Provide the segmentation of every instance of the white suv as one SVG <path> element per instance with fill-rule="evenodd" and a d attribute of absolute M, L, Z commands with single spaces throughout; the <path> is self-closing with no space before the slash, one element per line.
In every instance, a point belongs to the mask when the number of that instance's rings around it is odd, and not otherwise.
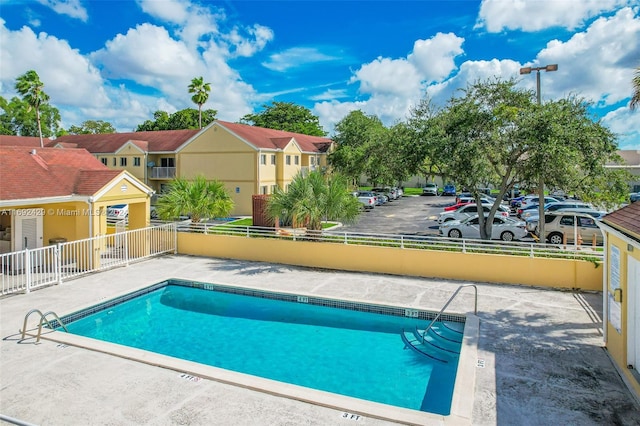
<path fill-rule="evenodd" d="M 422 194 L 425 195 L 432 195 L 437 196 L 438 194 L 438 185 L 434 183 L 426 183 L 422 190 Z"/>

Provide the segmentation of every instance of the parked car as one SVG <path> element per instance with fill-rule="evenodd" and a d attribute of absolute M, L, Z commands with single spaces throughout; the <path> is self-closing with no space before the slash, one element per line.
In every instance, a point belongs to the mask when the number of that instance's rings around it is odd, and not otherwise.
<path fill-rule="evenodd" d="M 576 208 L 591 209 L 591 205 L 587 203 L 579 201 L 563 201 L 559 202 L 554 202 L 545 204 L 544 209 L 545 212 L 551 212 L 556 211 L 562 209 L 572 208 Z M 536 203 L 535 208 L 523 210 L 521 214 L 520 213 L 520 218 L 526 221 L 530 217 L 539 216 L 539 209 L 537 209 L 538 205 Z"/>
<path fill-rule="evenodd" d="M 358 191 L 353 194 L 363 206 L 364 209 L 367 210 L 373 209 L 376 205 L 377 201 L 375 194 L 369 191 Z"/>
<path fill-rule="evenodd" d="M 376 191 L 371 191 L 375 194 L 376 198 L 376 205 L 383 205 L 390 201 L 390 199 L 384 192 Z"/>
<path fill-rule="evenodd" d="M 107 206 L 106 212 L 108 219 L 114 219 L 119 220 L 124 219 L 128 217 L 128 204 L 119 204 L 117 205 Z"/>
<path fill-rule="evenodd" d="M 455 185 L 451 184 L 446 184 L 444 187 L 441 195 L 446 196 L 455 196 L 456 194 L 456 189 Z"/>
<path fill-rule="evenodd" d="M 474 200 L 471 202 L 475 202 L 475 197 L 472 193 L 468 192 L 463 192 L 457 195 L 456 196 L 456 203 L 463 202 L 461 201 L 469 199 Z M 484 204 L 485 201 L 492 204 L 495 202 L 495 198 L 490 196 L 483 193 L 482 192 L 481 199 Z"/>
<path fill-rule="evenodd" d="M 631 193 L 629 196 L 630 202 L 634 203 L 632 202 L 640 201 L 640 192 L 636 192 L 638 193 Z"/>
<path fill-rule="evenodd" d="M 440 225 L 439 231 L 440 235 L 452 238 L 464 238 L 477 239 L 481 238 L 480 234 L 479 219 L 477 215 L 461 220 L 456 220 L 447 222 Z M 524 222 L 507 217 L 494 217 L 493 221 L 491 238 L 506 241 L 518 240 L 528 235 Z"/>
<path fill-rule="evenodd" d="M 557 212 L 576 213 L 585 214 L 591 216 L 597 220 L 601 220 L 608 213 L 605 211 L 597 210 L 590 208 L 565 208 L 554 211 Z M 528 231 L 537 235 L 538 231 L 539 218 L 537 215 L 528 218 L 525 220 L 527 229 Z"/>
<path fill-rule="evenodd" d="M 478 208 L 476 203 L 465 205 L 454 211 L 448 211 L 440 213 L 438 220 L 440 224 L 448 221 L 457 220 L 461 220 L 478 214 Z M 504 206 L 499 206 L 495 216 L 509 217 L 509 209 Z M 490 204 L 482 204 L 482 208 L 486 215 L 491 209 L 492 205 Z"/>
<path fill-rule="evenodd" d="M 529 206 L 534 205 L 538 205 L 539 203 L 539 196 L 535 195 L 531 197 L 527 196 L 521 201 L 520 205 L 520 209 L 523 209 Z M 559 202 L 560 200 L 557 199 L 552 197 L 546 196 L 544 198 L 544 204 Z"/>
<path fill-rule="evenodd" d="M 597 220 L 591 215 L 584 213 L 559 211 L 545 215 L 545 240 L 551 244 L 565 244 L 563 243 L 574 244 L 574 234 L 585 243 L 590 244 L 595 237 L 597 244 L 603 244 L 603 234 L 597 224 Z"/>
<path fill-rule="evenodd" d="M 372 188 L 372 191 L 376 193 L 381 193 L 385 195 L 388 199 L 388 201 L 392 201 L 396 199 L 397 199 L 397 192 L 390 187 L 374 187 L 376 188 Z"/>
<path fill-rule="evenodd" d="M 439 191 L 438 185 L 434 183 L 426 183 L 422 190 L 422 194 L 424 195 L 428 195 L 437 196 Z"/>

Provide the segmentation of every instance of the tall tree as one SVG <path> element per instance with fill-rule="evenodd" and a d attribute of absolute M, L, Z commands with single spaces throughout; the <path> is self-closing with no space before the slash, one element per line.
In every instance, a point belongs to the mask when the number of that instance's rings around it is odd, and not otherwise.
<path fill-rule="evenodd" d="M 60 134 L 60 113 L 58 109 L 48 104 L 42 104 L 40 107 L 40 128 L 38 124 L 35 110 L 23 99 L 14 96 L 9 102 L 0 96 L 0 133 L 23 136 L 30 136 L 37 137 L 40 129 L 43 137 L 48 137 Z"/>
<path fill-rule="evenodd" d="M 241 123 L 248 124 L 259 127 L 268 128 L 316 136 L 325 136 L 326 134 L 319 122 L 319 118 L 313 114 L 310 110 L 305 107 L 286 102 L 274 102 L 269 105 L 265 104 L 262 111 L 258 113 L 245 115 L 240 120 Z"/>
<path fill-rule="evenodd" d="M 351 183 L 356 185 L 361 175 L 373 173 L 373 177 L 378 177 L 374 171 L 375 167 L 384 167 L 385 159 L 381 157 L 380 142 L 387 138 L 387 130 L 378 117 L 365 115 L 362 111 L 356 110 L 351 112 L 336 124 L 333 140 L 336 144 L 335 150 L 329 154 L 328 159 L 329 163 L 333 169 L 350 179 Z"/>
<path fill-rule="evenodd" d="M 451 99 L 435 121 L 440 128 L 429 141 L 448 175 L 455 176 L 457 181 L 475 192 L 477 201 L 480 195 L 479 188 L 490 184 L 499 190 L 496 204 L 492 207 L 487 220 L 480 216 L 481 236 L 486 239 L 491 235 L 492 219 L 502 198 L 516 183 L 537 183 L 541 177 L 549 185 L 574 193 L 589 201 L 603 203 L 619 201 L 624 195 L 624 174 L 605 169 L 605 164 L 616 159 L 616 136 L 587 114 L 587 104 L 577 99 L 569 98 L 538 105 L 530 92 L 517 89 L 515 80 L 475 82 L 463 91 L 463 96 Z"/>
<path fill-rule="evenodd" d="M 116 130 L 112 124 L 108 122 L 101 120 L 86 120 L 79 126 L 73 125 L 69 127 L 68 132 L 70 134 L 101 134 L 116 133 Z"/>
<path fill-rule="evenodd" d="M 154 120 L 147 120 L 143 123 L 138 125 L 135 131 L 149 131 L 172 130 L 195 129 L 200 128 L 199 123 L 200 118 L 205 126 L 216 120 L 217 111 L 212 109 L 207 109 L 200 112 L 192 107 L 170 114 L 165 111 L 156 111 L 154 114 Z"/>
<path fill-rule="evenodd" d="M 312 231 L 322 231 L 322 221 L 331 220 L 339 220 L 346 223 L 353 222 L 358 218 L 360 211 L 360 204 L 350 191 L 346 179 L 337 174 L 324 175 L 316 170 L 307 174 L 300 174 L 296 175 L 286 191 L 278 188 L 270 198 L 267 207 L 267 214 L 270 218 L 305 226 Z"/>
<path fill-rule="evenodd" d="M 632 98 L 630 104 L 630 108 L 633 110 L 637 108 L 640 104 L 640 67 L 636 68 L 634 77 L 632 81 L 633 89 L 633 93 Z"/>
<path fill-rule="evenodd" d="M 22 95 L 24 100 L 28 103 L 29 107 L 35 109 L 41 148 L 44 146 L 42 133 L 42 129 L 40 115 L 40 107 L 48 102 L 49 97 L 43 90 L 44 84 L 40 79 L 35 70 L 30 70 L 17 78 L 15 86 L 16 90 Z"/>
<path fill-rule="evenodd" d="M 199 119 L 199 128 L 202 128 L 202 105 L 208 100 L 209 94 L 211 90 L 210 83 L 205 83 L 203 77 L 201 76 L 199 77 L 193 78 L 188 88 L 189 93 L 193 93 L 192 101 L 198 105 Z"/>
<path fill-rule="evenodd" d="M 233 201 L 225 189 L 224 184 L 218 181 L 209 181 L 202 175 L 198 175 L 192 180 L 177 178 L 171 181 L 168 189 L 159 199 L 157 206 L 157 212 L 160 219 L 170 220 L 186 214 L 190 214 L 192 223 L 198 223 L 202 219 L 227 217 L 232 210 L 234 205 Z"/>

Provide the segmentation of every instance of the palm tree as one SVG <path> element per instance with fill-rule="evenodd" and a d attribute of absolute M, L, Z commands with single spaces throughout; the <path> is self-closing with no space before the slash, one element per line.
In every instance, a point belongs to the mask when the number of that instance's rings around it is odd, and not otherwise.
<path fill-rule="evenodd" d="M 203 175 L 199 175 L 193 180 L 187 180 L 183 178 L 175 178 L 169 185 L 169 190 L 158 199 L 157 210 L 158 215 L 161 219 L 168 220 L 174 219 L 182 215 L 190 214 L 192 223 L 197 223 L 204 218 L 212 218 L 227 217 L 232 210 L 234 205 L 233 201 L 226 191 L 222 182 L 213 180 L 209 182 Z"/>
<path fill-rule="evenodd" d="M 35 109 L 40 141 L 40 147 L 44 146 L 43 141 L 40 114 L 40 106 L 48 101 L 49 97 L 43 90 L 44 83 L 40 79 L 35 70 L 30 70 L 16 79 L 15 89 L 23 96 L 23 100 L 26 101 L 29 106 L 29 111 L 31 108 Z"/>
<path fill-rule="evenodd" d="M 635 73 L 632 83 L 634 91 L 630 104 L 630 108 L 633 110 L 637 108 L 640 104 L 640 67 L 637 67 Z"/>
<path fill-rule="evenodd" d="M 361 208 L 359 202 L 348 189 L 347 180 L 339 175 L 333 175 L 326 177 L 318 171 L 314 171 L 306 175 L 298 174 L 293 180 L 286 192 L 278 188 L 268 201 L 266 214 L 272 219 L 277 219 L 291 223 L 295 226 L 304 225 L 311 231 L 322 231 L 322 220 L 339 220 L 345 222 L 353 222 L 358 218 Z"/>
<path fill-rule="evenodd" d="M 189 93 L 195 93 L 192 97 L 192 101 L 198 105 L 199 117 L 199 127 L 202 128 L 202 105 L 208 100 L 210 89 L 211 91 L 210 83 L 204 83 L 202 75 L 201 77 L 192 78 L 191 84 L 188 87 Z"/>

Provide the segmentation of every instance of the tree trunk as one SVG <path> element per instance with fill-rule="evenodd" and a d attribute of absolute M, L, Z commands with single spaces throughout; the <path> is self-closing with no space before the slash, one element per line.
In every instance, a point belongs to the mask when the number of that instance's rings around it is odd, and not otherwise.
<path fill-rule="evenodd" d="M 38 129 L 39 132 L 40 146 L 42 149 L 44 146 L 42 133 L 41 126 L 41 120 L 39 110 L 39 108 L 36 108 L 36 113 Z"/>

